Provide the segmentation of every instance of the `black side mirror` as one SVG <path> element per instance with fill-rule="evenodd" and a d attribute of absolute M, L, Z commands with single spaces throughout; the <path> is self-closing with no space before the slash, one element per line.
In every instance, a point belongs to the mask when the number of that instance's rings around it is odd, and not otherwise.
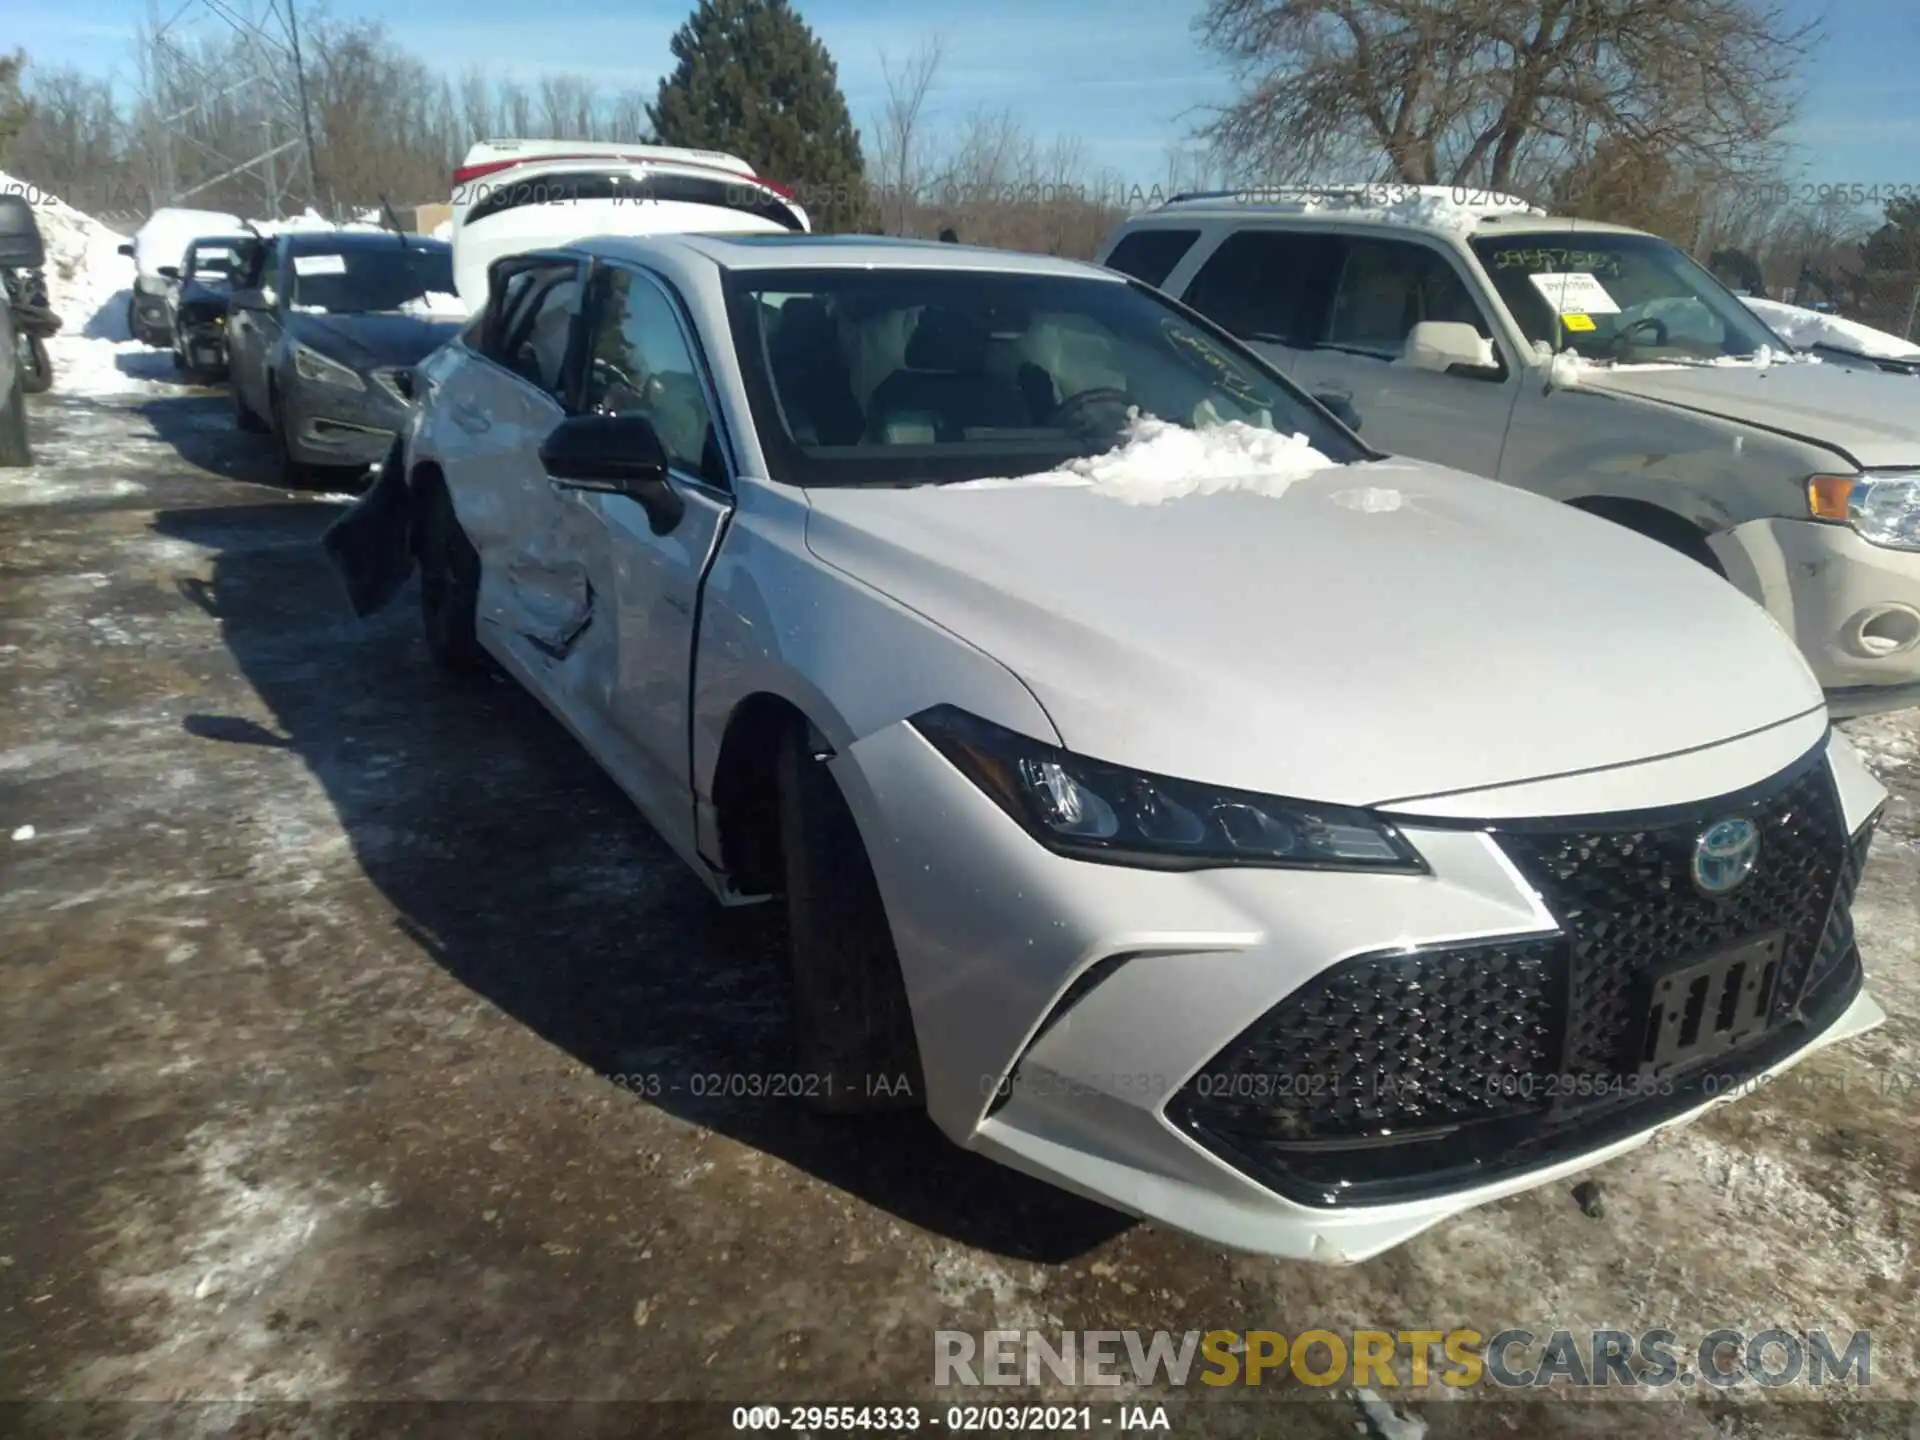
<path fill-rule="evenodd" d="M 157 273 L 163 278 L 174 281 L 179 281 L 181 273 L 178 267 L 170 265 L 157 266 Z"/>
<path fill-rule="evenodd" d="M 1348 396 L 1326 393 L 1317 393 L 1312 397 L 1329 411 L 1344 425 L 1357 434 L 1361 428 L 1361 418 Z"/>
<path fill-rule="evenodd" d="M 117 254 L 130 258 L 134 257 L 135 251 L 131 242 L 125 242 L 117 247 Z"/>
<path fill-rule="evenodd" d="M 684 513 L 685 502 L 667 480 L 668 458 L 652 424 L 642 416 L 594 414 L 570 417 L 555 427 L 542 443 L 539 455 L 553 483 L 564 488 L 627 496 L 643 506 L 654 534 L 667 534 L 676 527 Z"/>

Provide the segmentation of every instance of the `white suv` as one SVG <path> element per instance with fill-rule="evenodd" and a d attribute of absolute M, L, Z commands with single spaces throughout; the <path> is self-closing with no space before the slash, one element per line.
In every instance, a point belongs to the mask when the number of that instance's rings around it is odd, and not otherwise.
<path fill-rule="evenodd" d="M 1619 226 L 1554 217 L 1513 198 L 1410 186 L 1196 194 L 1128 219 L 1106 243 L 1099 262 L 1159 287 L 1251 344 L 1303 387 L 1362 424 L 1372 445 L 1525 487 L 1617 521 L 1701 560 L 1767 609 L 1796 640 L 1840 715 L 1920 702 L 1920 431 L 1910 378 L 1831 366 L 1797 353 L 1706 271 L 1666 240 Z"/>

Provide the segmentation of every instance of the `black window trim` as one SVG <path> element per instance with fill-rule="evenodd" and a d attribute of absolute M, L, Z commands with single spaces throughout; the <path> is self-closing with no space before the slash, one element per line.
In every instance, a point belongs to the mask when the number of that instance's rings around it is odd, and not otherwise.
<path fill-rule="evenodd" d="M 718 441 L 725 478 L 723 485 L 670 463 L 669 475 L 712 496 L 731 502 L 736 494 L 736 481 L 741 471 L 736 448 L 721 405 L 714 375 L 697 327 L 683 298 L 669 280 L 647 265 L 627 260 L 595 257 L 589 276 L 583 332 L 579 398 L 584 402 L 585 354 L 590 347 L 600 296 L 594 286 L 600 275 L 620 271 L 650 284 L 667 305 L 696 368 L 696 374 Z"/>

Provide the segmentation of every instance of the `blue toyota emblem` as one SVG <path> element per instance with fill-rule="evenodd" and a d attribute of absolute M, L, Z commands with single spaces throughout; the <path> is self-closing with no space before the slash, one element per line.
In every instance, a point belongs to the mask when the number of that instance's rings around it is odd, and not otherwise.
<path fill-rule="evenodd" d="M 1744 818 L 1727 818 L 1716 822 L 1705 830 L 1696 841 L 1691 864 L 1692 876 L 1697 887 L 1707 895 L 1723 895 L 1737 888 L 1754 870 L 1760 851 L 1760 831 L 1754 823 Z"/>

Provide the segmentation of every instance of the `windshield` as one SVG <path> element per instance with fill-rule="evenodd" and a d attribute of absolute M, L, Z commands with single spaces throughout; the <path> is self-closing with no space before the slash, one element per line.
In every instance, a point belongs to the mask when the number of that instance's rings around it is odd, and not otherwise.
<path fill-rule="evenodd" d="M 1715 278 L 1674 245 L 1649 235 L 1603 233 L 1475 238 L 1471 246 L 1528 339 L 1593 360 L 1637 363 L 1701 361 L 1752 357 L 1765 346 L 1779 353 L 1791 349 Z"/>
<path fill-rule="evenodd" d="M 1131 409 L 1194 430 L 1234 420 L 1285 434 L 1304 433 L 1314 448 L 1338 464 L 1370 456 L 1257 356 L 1142 286 L 1116 280 L 939 269 L 823 269 L 732 272 L 726 280 L 733 331 L 758 429 L 774 478 L 805 485 L 899 484 L 1019 476 L 1047 471 L 1077 456 L 1100 454 L 1122 442 Z"/>
<path fill-rule="evenodd" d="M 196 282 L 216 287 L 228 286 L 241 263 L 246 244 L 244 239 L 197 240 L 188 249 L 182 272 Z"/>
<path fill-rule="evenodd" d="M 417 242 L 404 247 L 396 240 L 390 245 L 343 246 L 340 250 L 295 252 L 291 257 L 292 285 L 289 299 L 295 310 L 330 314 L 404 311 L 430 306 L 434 296 L 451 297 L 454 293 L 450 246 L 439 245 L 422 248 Z"/>

